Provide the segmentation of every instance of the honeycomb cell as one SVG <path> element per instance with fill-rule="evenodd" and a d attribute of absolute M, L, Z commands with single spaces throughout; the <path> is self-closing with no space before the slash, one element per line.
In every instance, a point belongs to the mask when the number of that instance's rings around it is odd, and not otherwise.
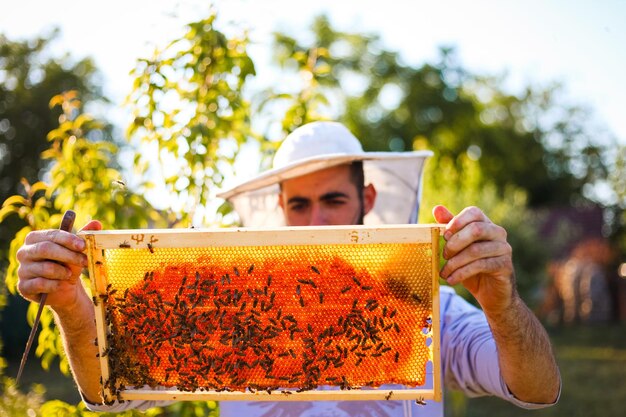
<path fill-rule="evenodd" d="M 174 387 L 181 391 L 253 391 L 283 389 L 302 391 L 326 385 L 349 389 L 395 383 L 414 388 L 425 384 L 427 364 L 434 356 L 426 340 L 434 336 L 431 329 L 433 305 L 432 250 L 428 243 L 378 243 L 364 244 L 158 248 L 114 248 L 102 250 L 101 274 L 108 286 L 97 298 L 104 305 L 109 379 L 104 383 L 115 392 L 125 387 Z"/>

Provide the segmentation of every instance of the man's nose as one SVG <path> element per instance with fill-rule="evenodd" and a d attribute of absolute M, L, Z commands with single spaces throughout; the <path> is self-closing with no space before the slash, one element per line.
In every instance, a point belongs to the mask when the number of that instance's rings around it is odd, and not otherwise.
<path fill-rule="evenodd" d="M 320 226 L 329 225 L 328 215 L 322 207 L 318 205 L 314 205 L 311 209 L 311 213 L 309 223 L 310 226 Z"/>

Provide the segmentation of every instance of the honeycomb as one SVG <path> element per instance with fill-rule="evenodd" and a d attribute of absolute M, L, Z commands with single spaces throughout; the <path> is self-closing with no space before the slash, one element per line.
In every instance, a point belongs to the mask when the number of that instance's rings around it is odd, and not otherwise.
<path fill-rule="evenodd" d="M 302 391 L 328 385 L 349 389 L 393 383 L 414 387 L 425 385 L 427 363 L 432 360 L 432 249 L 429 243 L 378 243 L 364 244 L 159 248 L 102 248 L 101 273 L 107 288 L 94 297 L 94 304 L 102 303 L 105 312 L 106 348 L 103 354 L 108 361 L 109 375 L 104 387 L 118 393 L 125 387 L 174 387 L 181 391 L 254 391 L 282 389 Z"/>

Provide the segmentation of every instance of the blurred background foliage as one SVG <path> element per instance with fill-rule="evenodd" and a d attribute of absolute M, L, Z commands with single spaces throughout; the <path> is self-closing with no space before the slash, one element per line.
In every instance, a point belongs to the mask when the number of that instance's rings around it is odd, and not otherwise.
<path fill-rule="evenodd" d="M 253 138 L 250 129 L 250 117 L 249 100 L 242 94 L 248 77 L 256 75 L 254 65 L 246 50 L 248 42 L 246 35 L 228 38 L 214 27 L 215 13 L 208 18 L 189 24 L 187 33 L 183 37 L 172 42 L 149 59 L 140 59 L 131 74 L 134 78 L 134 86 L 127 100 L 134 119 L 126 132 L 128 138 L 154 152 L 150 154 L 136 153 L 134 161 L 137 176 L 148 177 L 164 186 L 170 208 L 174 210 L 181 222 L 191 226 L 196 206 L 206 206 L 212 196 L 211 192 L 220 187 L 224 176 L 228 174 L 240 146 Z"/>
<path fill-rule="evenodd" d="M 123 139 L 116 136 L 110 122 L 92 117 L 85 109 L 107 100 L 101 94 L 97 70 L 88 58 L 75 62 L 73 57 L 51 58 L 47 51 L 56 34 L 19 42 L 0 35 L 0 197 L 0 267 L 6 273 L 6 289 L 1 292 L 3 355 L 18 361 L 29 330 L 22 323 L 26 309 L 31 323 L 37 305 L 29 306 L 16 293 L 16 253 L 28 231 L 59 226 L 61 213 L 70 208 L 78 212 L 76 226 L 96 217 L 108 228 L 188 227 L 196 222 L 212 226 L 230 224 L 228 204 L 215 203 L 214 194 L 226 178 L 235 175 L 239 152 L 246 145 L 260 150 L 259 169 L 267 167 L 273 152 L 287 133 L 311 120 L 339 119 L 353 131 L 368 151 L 402 151 L 432 149 L 436 154 L 427 164 L 420 222 L 431 222 L 430 206 L 443 203 L 456 212 L 469 205 L 479 206 L 496 222 L 506 227 L 514 253 L 520 293 L 530 305 L 537 308 L 547 282 L 546 265 L 566 244 L 561 237 L 540 234 L 546 208 L 600 206 L 604 214 L 604 233 L 624 260 L 626 249 L 626 151 L 609 132 L 598 132 L 588 111 L 561 98 L 564 85 L 528 86 L 522 95 L 511 95 L 502 88 L 505 79 L 466 71 L 453 48 L 442 47 L 437 61 L 417 66 L 406 65 L 398 53 L 387 49 L 376 35 L 336 31 L 324 15 L 313 19 L 306 43 L 286 33 L 275 33 L 272 47 L 274 68 L 289 82 L 253 88 L 249 85 L 258 70 L 248 53 L 249 39 L 242 29 L 229 36 L 218 28 L 217 12 L 213 11 L 207 17 L 188 25 L 186 34 L 139 60 L 132 72 L 135 81 L 126 101 L 131 118 Z M 0 415 L 93 415 L 83 408 L 59 400 L 45 401 L 41 385 L 22 395 L 5 376 L 0 406 Z M 43 316 L 36 355 L 47 370 L 58 360 L 60 372 L 69 378 L 69 370 L 50 312 Z M 217 413 L 217 404 L 190 402 L 148 412 L 155 416 L 197 416 Z M 130 169 L 123 169 L 122 156 L 132 161 Z M 457 413 L 454 403 L 447 413 Z"/>

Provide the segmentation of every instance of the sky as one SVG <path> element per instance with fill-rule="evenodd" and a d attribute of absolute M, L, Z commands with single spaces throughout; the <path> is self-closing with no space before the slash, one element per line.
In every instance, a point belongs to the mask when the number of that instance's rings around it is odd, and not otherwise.
<path fill-rule="evenodd" d="M 536 0 L 501 2 L 481 0 L 444 0 L 436 1 L 408 0 L 318 0 L 314 2 L 287 0 L 219 0 L 214 3 L 218 11 L 218 22 L 232 23 L 249 30 L 254 46 L 251 50 L 260 76 L 271 79 L 268 57 L 272 30 L 281 30 L 297 36 L 304 33 L 315 15 L 326 12 L 336 29 L 379 34 L 386 48 L 399 51 L 405 62 L 415 65 L 436 61 L 439 46 L 455 46 L 463 66 L 472 71 L 492 75 L 506 75 L 505 87 L 514 93 L 529 83 L 547 84 L 560 81 L 572 102 L 588 107 L 600 125 L 615 135 L 622 143 L 626 143 L 626 118 L 622 97 L 626 91 L 626 0 L 582 1 L 546 1 Z M 138 58 L 150 56 L 155 46 L 161 47 L 183 33 L 185 24 L 207 16 L 210 2 L 206 0 L 110 0 L 103 2 L 72 0 L 53 2 L 42 0 L 21 0 L 3 8 L 0 18 L 0 31 L 12 39 L 25 39 L 47 34 L 53 26 L 61 28 L 61 36 L 54 46 L 58 53 L 68 52 L 76 59 L 91 55 L 102 73 L 104 91 L 112 100 L 111 112 L 122 121 L 125 112 L 121 102 L 132 86 L 129 73 Z"/>

